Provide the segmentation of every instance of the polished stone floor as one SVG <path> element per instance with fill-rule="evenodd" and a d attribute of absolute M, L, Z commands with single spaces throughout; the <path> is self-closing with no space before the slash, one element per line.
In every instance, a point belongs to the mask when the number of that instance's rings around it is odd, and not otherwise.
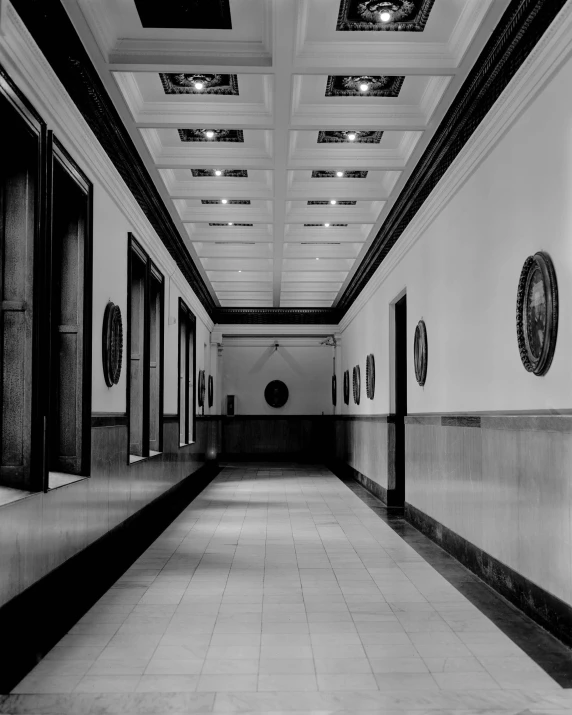
<path fill-rule="evenodd" d="M 335 713 L 439 713 L 443 715 L 572 713 L 572 690 L 563 688 L 505 633 L 351 489 L 325 468 L 314 465 L 228 465 L 14 690 L 0 702 L 0 712 L 99 715 L 110 713 L 155 713 L 163 715 L 194 712 Z"/>

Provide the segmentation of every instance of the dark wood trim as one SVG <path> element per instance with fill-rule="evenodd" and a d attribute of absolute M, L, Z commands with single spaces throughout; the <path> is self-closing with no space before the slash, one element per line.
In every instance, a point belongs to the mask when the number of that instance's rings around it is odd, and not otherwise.
<path fill-rule="evenodd" d="M 420 414 L 408 415 L 405 419 L 405 423 L 411 425 L 416 424 L 449 427 L 464 427 L 494 430 L 552 431 L 561 432 L 572 432 L 572 410 L 562 410 L 559 415 L 556 411 L 540 410 L 536 412 L 487 412 L 454 415 L 444 414 Z"/>
<path fill-rule="evenodd" d="M 124 427 L 128 426 L 128 417 L 127 413 L 91 413 L 91 428 L 110 427 L 120 426 Z"/>
<path fill-rule="evenodd" d="M 522 575 L 512 569 L 412 505 L 405 502 L 405 517 L 412 525 L 437 544 L 505 598 L 568 646 L 572 646 L 572 607 L 546 591 Z"/>
<path fill-rule="evenodd" d="M 567 0 L 512 0 L 455 98 L 424 153 L 412 173 L 336 306 L 344 315 L 376 271 L 479 125 L 564 5 Z"/>
<path fill-rule="evenodd" d="M 359 415 L 336 414 L 336 415 L 329 416 L 340 421 L 354 421 L 367 422 L 367 421 L 383 423 L 395 423 L 396 415 L 394 414 Z"/>
<path fill-rule="evenodd" d="M 178 422 L 179 417 L 178 413 L 164 413 L 163 416 L 163 424 L 169 423 Z"/>
<path fill-rule="evenodd" d="M 208 484 L 220 471 L 214 462 L 208 462 L 122 523 L 58 567 L 0 608 L 0 628 L 3 646 L 10 654 L 0 670 L 0 693 L 8 693 L 71 628 L 153 542 L 164 530 Z M 61 598 L 65 593 L 73 593 L 73 598 Z M 26 638 L 22 637 L 22 623 L 26 628 Z"/>

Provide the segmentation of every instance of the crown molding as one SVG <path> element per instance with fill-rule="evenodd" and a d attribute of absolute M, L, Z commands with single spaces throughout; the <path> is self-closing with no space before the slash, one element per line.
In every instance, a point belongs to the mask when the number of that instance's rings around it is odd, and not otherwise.
<path fill-rule="evenodd" d="M 540 56 L 562 36 L 563 21 L 568 19 L 572 9 L 572 2 L 564 0 L 512 0 L 496 27 L 434 135 L 342 295 L 335 305 L 345 315 L 351 308 L 351 314 L 355 315 L 357 298 L 366 287 L 371 296 L 370 282 L 400 237 L 420 220 L 434 205 L 436 195 L 440 195 L 442 204 L 444 185 L 438 186 L 445 174 L 473 136 L 477 138 L 485 133 L 480 126 L 490 110 L 504 126 L 496 138 L 508 127 L 508 115 L 513 122 L 519 110 L 511 112 L 512 104 L 507 104 L 503 92 L 521 107 L 525 105 L 512 96 L 514 92 L 521 92 L 531 98 L 530 80 L 523 85 L 521 76 L 530 72 L 532 66 L 538 66 L 538 75 L 545 78 L 547 74 L 544 65 L 548 60 L 539 60 Z M 566 34 L 559 55 L 561 62 L 566 50 L 570 51 L 570 36 Z M 561 22 L 552 24 L 561 10 L 563 17 Z M 490 127 L 484 140 L 490 146 Z M 466 161 L 464 152 L 455 167 Z M 425 206 L 427 199 L 437 189 L 429 205 Z M 484 155 L 482 150 L 476 155 L 482 159 Z M 424 209 L 422 216 L 417 216 L 423 205 Z M 458 179 L 453 186 L 459 188 Z M 385 266 L 382 274 L 388 275 Z M 403 251 L 403 244 L 396 250 Z M 515 82 L 511 82 L 518 72 Z"/>
<path fill-rule="evenodd" d="M 572 53 L 572 2 L 568 1 L 560 13 L 560 22 L 551 24 L 522 64 L 510 83 L 504 90 L 488 113 L 458 154 L 429 198 L 407 226 L 400 238 L 391 249 L 366 286 L 353 301 L 340 322 L 340 329 L 345 330 L 402 259 L 424 234 L 428 228 L 467 180 L 477 169 L 555 72 Z"/>

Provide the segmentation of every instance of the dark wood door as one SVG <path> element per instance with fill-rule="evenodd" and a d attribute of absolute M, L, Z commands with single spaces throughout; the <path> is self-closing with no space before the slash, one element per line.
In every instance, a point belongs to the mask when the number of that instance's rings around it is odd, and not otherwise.
<path fill-rule="evenodd" d="M 395 449 L 394 464 L 395 476 L 394 487 L 391 496 L 388 492 L 388 503 L 394 506 L 403 506 L 405 495 L 405 431 L 404 418 L 407 413 L 407 319 L 406 296 L 403 296 L 395 305 L 395 383 L 394 387 L 395 401 Z"/>

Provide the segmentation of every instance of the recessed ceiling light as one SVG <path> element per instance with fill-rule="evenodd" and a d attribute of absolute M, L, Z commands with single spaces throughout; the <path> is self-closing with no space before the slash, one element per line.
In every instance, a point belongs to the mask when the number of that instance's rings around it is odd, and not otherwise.
<path fill-rule="evenodd" d="M 221 203 L 223 204 L 227 204 L 228 202 L 228 200 L 226 199 L 221 199 Z"/>
<path fill-rule="evenodd" d="M 348 134 L 347 137 L 349 141 L 355 141 L 355 140 L 357 137 L 356 133 L 354 132 L 352 132 Z"/>
<path fill-rule="evenodd" d="M 367 92 L 369 89 L 369 84 L 364 82 L 359 85 L 359 88 L 361 92 Z"/>
<path fill-rule="evenodd" d="M 381 22 L 386 23 L 390 22 L 392 18 L 392 16 L 390 12 L 386 11 L 382 11 L 380 14 L 379 18 Z"/>
<path fill-rule="evenodd" d="M 325 227 L 329 227 L 331 225 L 329 223 L 325 223 L 324 225 Z"/>
<path fill-rule="evenodd" d="M 344 172 L 342 171 L 337 171 L 336 174 L 337 177 L 340 178 L 344 176 Z"/>
<path fill-rule="evenodd" d="M 194 84 L 195 89 L 198 90 L 203 90 L 205 85 L 204 86 L 204 82 L 200 81 L 195 81 Z"/>
<path fill-rule="evenodd" d="M 332 205 L 336 205 L 337 204 L 337 200 L 333 199 L 334 200 L 330 200 L 330 204 Z"/>
<path fill-rule="evenodd" d="M 228 222 L 228 226 L 232 226 L 233 224 L 233 222 Z"/>
<path fill-rule="evenodd" d="M 237 271 L 240 273 L 243 271 L 239 270 Z"/>
<path fill-rule="evenodd" d="M 215 170 L 215 174 L 216 176 L 220 176 L 222 175 L 222 171 L 220 170 Z"/>
<path fill-rule="evenodd" d="M 215 134 L 213 130 L 207 130 L 205 133 L 206 137 L 209 139 L 210 139 L 214 138 Z"/>
<path fill-rule="evenodd" d="M 316 260 L 319 260 L 319 257 L 316 257 Z"/>

